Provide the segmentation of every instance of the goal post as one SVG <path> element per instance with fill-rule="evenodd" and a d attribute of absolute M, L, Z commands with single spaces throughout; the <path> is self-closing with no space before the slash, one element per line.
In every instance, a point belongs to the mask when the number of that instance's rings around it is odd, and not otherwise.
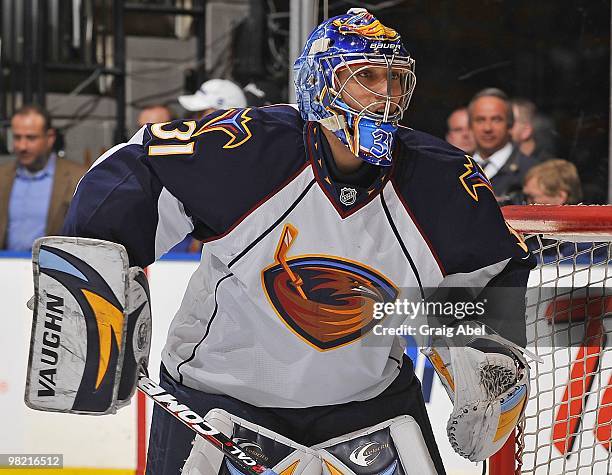
<path fill-rule="evenodd" d="M 502 211 L 508 224 L 521 234 L 537 261 L 537 267 L 531 272 L 527 292 L 526 324 L 528 348 L 542 359 L 544 363 L 530 362 L 531 391 L 525 414 L 514 434 L 500 451 L 489 460 L 489 473 L 495 475 L 536 474 L 556 475 L 569 474 L 612 474 L 611 443 L 612 436 L 612 296 L 612 272 L 609 265 L 612 261 L 612 206 L 566 206 L 531 205 L 503 207 Z"/>

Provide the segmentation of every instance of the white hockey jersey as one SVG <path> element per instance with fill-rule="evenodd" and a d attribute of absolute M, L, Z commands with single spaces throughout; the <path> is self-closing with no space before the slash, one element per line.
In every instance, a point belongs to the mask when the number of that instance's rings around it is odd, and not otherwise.
<path fill-rule="evenodd" d="M 230 396 L 261 407 L 306 407 L 369 399 L 381 393 L 395 378 L 402 363 L 403 338 L 372 331 L 375 326 L 397 325 L 396 319 L 375 320 L 372 309 L 377 302 L 390 302 L 410 294 L 422 297 L 424 289 L 446 284 L 482 287 L 512 271 L 516 285 L 524 285 L 532 262 L 523 243 L 504 222 L 487 179 L 472 160 L 444 142 L 411 129 L 400 129 L 392 168 L 365 165 L 352 176 L 342 175 L 335 167 L 326 141 L 317 123 L 304 123 L 295 109 L 286 106 L 222 111 L 198 121 L 178 121 L 144 127 L 128 144 L 117 146 L 100 159 L 81 181 L 67 217 L 64 233 L 111 240 L 125 245 L 133 264 L 146 267 L 189 233 L 204 241 L 201 263 L 191 279 L 171 327 L 161 360 L 172 377 L 191 388 Z"/>

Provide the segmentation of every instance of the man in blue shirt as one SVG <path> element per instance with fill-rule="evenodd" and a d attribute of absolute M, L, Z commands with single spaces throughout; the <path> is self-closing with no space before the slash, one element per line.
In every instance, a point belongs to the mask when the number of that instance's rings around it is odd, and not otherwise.
<path fill-rule="evenodd" d="M 27 105 L 18 110 L 11 119 L 11 128 L 13 139 L 13 151 L 17 159 L 0 167 L 0 249 L 19 251 L 29 251 L 34 240 L 44 235 L 57 234 L 61 228 L 77 182 L 87 169 L 83 166 L 67 160 L 59 159 L 53 151 L 56 135 L 55 131 L 51 126 L 51 120 L 48 112 L 39 106 Z"/>

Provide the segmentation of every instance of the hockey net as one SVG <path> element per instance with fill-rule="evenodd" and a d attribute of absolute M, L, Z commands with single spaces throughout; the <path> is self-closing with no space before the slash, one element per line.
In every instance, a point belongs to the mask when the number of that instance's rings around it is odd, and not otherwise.
<path fill-rule="evenodd" d="M 612 260 L 612 206 L 555 206 L 534 205 L 505 207 L 502 211 L 509 224 L 522 234 L 529 248 L 536 256 L 538 264 L 531 274 L 528 286 L 526 319 L 528 348 L 542 359 L 542 363 L 530 362 L 531 393 L 523 420 L 519 424 L 515 434 L 489 462 L 489 473 L 494 475 L 535 474 L 612 474 L 611 448 L 612 426 L 612 279 L 608 268 Z"/>

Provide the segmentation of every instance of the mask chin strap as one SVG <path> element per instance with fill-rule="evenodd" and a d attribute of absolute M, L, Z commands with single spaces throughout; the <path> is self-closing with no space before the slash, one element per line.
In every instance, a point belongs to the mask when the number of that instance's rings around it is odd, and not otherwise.
<path fill-rule="evenodd" d="M 332 116 L 323 119 L 319 119 L 319 123 L 332 132 L 335 132 L 339 130 L 343 130 L 347 129 L 347 123 L 345 117 L 337 114 L 333 114 Z"/>
<path fill-rule="evenodd" d="M 346 118 L 342 115 L 335 114 L 332 116 L 318 121 L 322 126 L 334 133 L 334 134 L 355 156 L 359 157 L 358 153 L 359 145 L 357 140 L 358 134 L 351 136 L 347 123 Z"/>

